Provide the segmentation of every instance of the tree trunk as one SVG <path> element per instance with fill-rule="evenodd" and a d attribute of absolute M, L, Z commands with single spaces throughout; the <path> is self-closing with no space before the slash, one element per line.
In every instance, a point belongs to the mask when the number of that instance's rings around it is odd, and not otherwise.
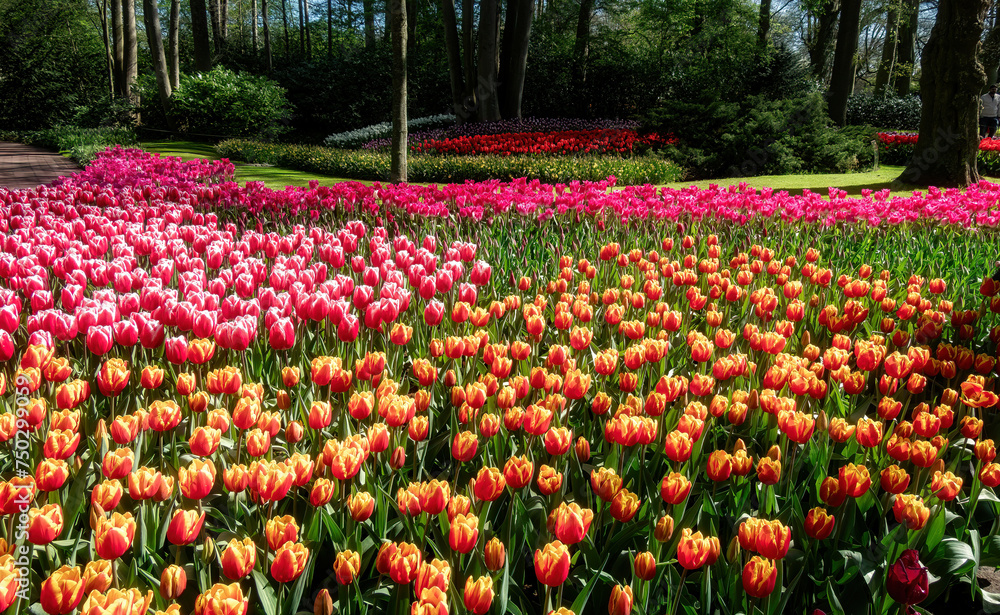
<path fill-rule="evenodd" d="M 831 117 L 838 125 L 843 126 L 846 121 L 846 113 L 847 101 L 853 90 L 856 72 L 856 66 L 855 55 L 857 50 L 860 20 L 861 0 L 844 0 L 842 4 L 840 23 L 839 27 L 829 94 L 829 112 Z"/>
<path fill-rule="evenodd" d="M 212 41 L 215 46 L 215 58 L 221 58 L 225 51 L 225 37 L 222 33 L 222 7 L 219 0 L 208 0 L 208 13 L 211 18 L 212 24 Z M 194 25 L 194 8 L 195 2 L 199 3 L 203 8 L 205 5 L 205 0 L 191 0 L 191 27 L 196 32 L 195 37 L 195 47 L 197 48 L 198 42 L 197 28 Z M 210 54 L 207 64 L 208 68 L 198 68 L 198 70 L 211 70 L 212 59 Z M 195 65 L 198 66 L 197 50 L 195 52 Z M 207 31 L 209 27 L 205 26 L 206 33 L 205 36 L 208 37 Z"/>
<path fill-rule="evenodd" d="M 462 0 L 462 33 L 464 56 L 463 66 L 466 91 L 466 104 L 474 109 L 476 105 L 476 82 L 474 38 L 473 32 L 474 28 L 474 0 Z"/>
<path fill-rule="evenodd" d="M 979 180 L 976 163 L 980 142 L 978 130 L 979 95 L 986 82 L 986 74 L 978 58 L 981 37 L 990 0 L 940 0 L 934 27 L 922 51 L 920 84 L 922 107 L 919 136 L 911 160 L 899 178 L 902 182 L 919 186 L 966 187 Z"/>
<path fill-rule="evenodd" d="M 406 0 L 391 0 L 391 30 L 393 54 L 392 67 L 392 129 L 390 182 L 407 182 L 407 155 L 408 151 L 407 108 L 407 17 Z"/>
<path fill-rule="evenodd" d="M 817 16 L 816 34 L 809 51 L 811 72 L 816 79 L 824 80 L 828 66 L 828 62 L 840 11 L 841 0 L 826 0 Z"/>
<path fill-rule="evenodd" d="M 501 116 L 507 118 L 520 118 L 529 39 L 533 17 L 534 0 L 508 0 L 507 13 L 508 28 L 505 29 L 504 46 L 507 52 L 506 57 L 502 62 L 503 72 L 501 78 Z M 511 21 L 511 13 L 515 15 Z"/>
<path fill-rule="evenodd" d="M 407 26 L 408 34 L 407 38 L 408 52 L 410 53 L 415 52 L 417 40 L 416 31 L 418 19 L 418 13 L 419 7 L 416 0 L 408 0 L 406 3 L 407 17 Z"/>
<path fill-rule="evenodd" d="M 208 35 L 208 18 L 205 13 L 205 0 L 191 0 L 191 33 L 194 38 L 194 66 L 195 70 L 206 72 L 212 70 L 212 51 L 209 46 Z M 219 39 L 217 34 L 215 41 L 215 52 L 219 53 Z M 212 28 L 214 34 L 216 29 L 215 14 L 212 14 Z"/>
<path fill-rule="evenodd" d="M 332 0 L 327 0 L 327 33 L 328 37 L 327 40 L 327 54 L 328 58 L 333 58 L 333 19 Z"/>
<path fill-rule="evenodd" d="M 588 108 L 586 92 L 586 76 L 593 11 L 594 0 L 581 0 L 574 48 L 573 81 L 573 90 L 577 96 L 577 112 L 586 117 Z"/>
<path fill-rule="evenodd" d="M 306 56 L 307 60 L 311 61 L 312 55 L 312 48 L 309 9 L 309 0 L 303 0 L 302 5 L 304 14 L 306 45 Z"/>
<path fill-rule="evenodd" d="M 284 34 L 284 55 L 286 59 L 290 56 L 290 50 L 289 33 L 287 13 L 287 0 L 281 0 L 282 19 Z"/>
<path fill-rule="evenodd" d="M 102 38 L 105 49 L 105 58 L 108 78 L 109 98 L 113 99 L 115 97 L 114 58 L 112 47 L 111 33 L 109 28 L 108 5 L 108 0 L 103 0 L 100 9 L 100 18 Z"/>
<path fill-rule="evenodd" d="M 759 48 L 764 49 L 770 29 L 771 19 L 771 0 L 760 0 L 758 30 L 757 35 Z"/>
<path fill-rule="evenodd" d="M 460 118 L 464 116 L 464 108 L 463 103 L 465 95 L 465 87 L 462 70 L 462 63 L 455 7 L 455 0 L 441 0 L 446 49 L 448 61 L 450 84 L 453 102 L 453 107 L 455 115 Z"/>
<path fill-rule="evenodd" d="M 265 66 L 268 73 L 272 71 L 273 67 L 272 62 L 272 55 L 271 36 L 270 32 L 267 0 L 261 0 L 261 11 L 263 34 L 264 44 Z"/>
<path fill-rule="evenodd" d="M 910 94 L 912 76 L 915 62 L 915 54 L 918 19 L 919 0 L 903 0 L 899 20 L 897 56 L 897 71 L 898 75 L 895 82 L 896 91 L 898 96 L 906 96 Z"/>
<path fill-rule="evenodd" d="M 305 0 L 298 0 L 299 35 L 300 54 L 304 57 L 306 54 L 305 31 L 304 12 L 303 7 Z"/>
<path fill-rule="evenodd" d="M 169 27 L 169 68 L 170 84 L 172 89 L 179 87 L 179 34 L 180 0 L 171 0 Z"/>
<path fill-rule="evenodd" d="M 120 97 L 125 97 L 124 72 L 124 38 L 123 15 L 123 0 L 111 0 L 112 39 L 113 67 L 114 90 L 116 95 Z"/>
<path fill-rule="evenodd" d="M 881 59 L 876 75 L 875 88 L 876 95 L 883 96 L 892 83 L 895 70 L 898 28 L 898 6 L 895 1 L 891 1 L 887 12 L 886 23 L 886 32 L 883 43 Z"/>
<path fill-rule="evenodd" d="M 365 49 L 373 49 L 375 42 L 375 18 L 374 20 L 375 11 L 374 0 L 363 0 L 364 25 L 365 43 Z"/>
<path fill-rule="evenodd" d="M 123 10 L 124 52 L 123 56 L 124 78 L 124 97 L 131 99 L 133 103 L 137 103 L 132 94 L 132 86 L 137 77 L 137 65 L 138 43 L 136 24 L 135 0 L 123 0 Z"/>
<path fill-rule="evenodd" d="M 478 37 L 478 83 L 477 87 L 478 117 L 480 121 L 491 121 L 500 119 L 497 80 L 497 34 L 499 27 L 498 10 L 498 0 L 480 0 L 480 17 Z"/>
<path fill-rule="evenodd" d="M 258 49 L 258 33 L 257 10 L 257 0 L 251 0 L 250 16 L 251 26 L 252 50 L 255 56 Z"/>
<path fill-rule="evenodd" d="M 148 43 L 160 101 L 170 130 L 174 131 L 174 127 L 170 112 L 171 84 L 162 39 L 162 33 L 160 27 L 157 0 L 143 0 L 143 15 Z"/>

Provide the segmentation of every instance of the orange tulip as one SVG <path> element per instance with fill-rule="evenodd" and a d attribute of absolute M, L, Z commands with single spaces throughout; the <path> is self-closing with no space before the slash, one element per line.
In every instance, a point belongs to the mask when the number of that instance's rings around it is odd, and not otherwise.
<path fill-rule="evenodd" d="M 178 545 L 186 545 L 195 541 L 200 533 L 205 520 L 206 513 L 203 512 L 199 515 L 197 510 L 186 510 L 178 509 L 174 513 L 168 527 L 167 533 L 167 537 L 171 544 Z"/>
<path fill-rule="evenodd" d="M 774 591 L 777 575 L 777 569 L 770 560 L 757 556 L 753 556 L 743 569 L 742 580 L 744 589 L 747 594 L 755 598 L 763 598 L 768 596 Z"/>
<path fill-rule="evenodd" d="M 361 562 L 359 553 L 348 550 L 344 551 L 338 553 L 333 567 L 336 574 L 337 580 L 341 585 L 350 585 L 360 572 Z"/>
<path fill-rule="evenodd" d="M 279 583 L 288 583 L 297 579 L 303 573 L 309 558 L 310 550 L 300 543 L 287 542 L 277 549 L 270 569 L 272 577 Z"/>
<path fill-rule="evenodd" d="M 140 590 L 136 589 L 121 590 L 112 588 L 106 594 L 91 592 L 80 607 L 80 615 L 97 615 L 107 613 L 113 613 L 117 615 L 146 615 L 153 597 L 153 592 L 149 591 L 144 595 Z"/>
<path fill-rule="evenodd" d="M 79 567 L 63 566 L 51 574 L 41 585 L 40 600 L 42 609 L 50 615 L 66 615 L 74 610 L 82 601 L 86 587 Z"/>
<path fill-rule="evenodd" d="M 808 512 L 804 524 L 806 534 L 812 538 L 820 540 L 826 539 L 832 532 L 835 522 L 834 516 L 828 514 L 825 508 L 819 507 L 815 507 Z"/>
<path fill-rule="evenodd" d="M 92 560 L 86 565 L 82 576 L 82 580 L 85 585 L 84 595 L 88 595 L 94 591 L 101 593 L 106 592 L 112 583 L 111 572 L 112 574 L 112 563 L 108 560 L 100 559 L 102 560 Z"/>
<path fill-rule="evenodd" d="M 780 559 L 784 558 L 788 551 L 791 540 L 791 528 L 783 525 L 779 520 L 773 520 L 769 522 L 765 521 L 761 523 L 756 532 L 756 550 L 767 559 Z"/>
<path fill-rule="evenodd" d="M 284 544 L 298 540 L 298 526 L 294 518 L 289 515 L 284 515 L 286 516 L 273 518 L 267 521 L 265 528 L 265 533 L 270 549 L 275 551 Z"/>
<path fill-rule="evenodd" d="M 34 545 L 46 545 L 57 539 L 62 532 L 64 523 L 62 507 L 54 502 L 41 508 L 33 508 L 29 511 L 28 526 L 28 541 Z"/>
<path fill-rule="evenodd" d="M 159 589 L 162 597 L 167 600 L 176 600 L 185 591 L 187 583 L 187 577 L 183 568 L 176 565 L 169 565 L 162 571 Z"/>
<path fill-rule="evenodd" d="M 475 480 L 473 490 L 475 495 L 479 500 L 492 502 L 498 498 L 502 493 L 506 485 L 504 477 L 500 470 L 494 467 L 483 467 L 479 471 Z"/>
<path fill-rule="evenodd" d="M 561 541 L 557 540 L 545 545 L 542 549 L 536 550 L 534 557 L 535 572 L 539 582 L 550 587 L 556 587 L 562 584 L 568 576 L 570 565 L 570 558 L 568 549 Z"/>
<path fill-rule="evenodd" d="M 108 560 L 118 559 L 132 546 L 136 525 L 131 513 L 122 514 L 115 512 L 109 517 L 101 517 L 94 531 L 94 547 L 99 557 Z"/>
<path fill-rule="evenodd" d="M 200 596 L 195 605 L 201 605 L 201 610 L 195 609 L 201 615 L 246 615 L 249 602 L 247 597 L 245 597 L 239 583 L 234 583 L 230 585 L 217 584 Z"/>
<path fill-rule="evenodd" d="M 234 539 L 230 541 L 220 557 L 223 573 L 230 580 L 238 581 L 248 576 L 255 566 L 257 554 L 255 545 L 252 539 L 248 537 L 241 541 Z"/>
<path fill-rule="evenodd" d="M 359 492 L 348 496 L 348 508 L 354 521 L 361 522 L 368 519 L 374 511 L 375 500 L 368 492 Z"/>
<path fill-rule="evenodd" d="M 468 553 L 475 547 L 478 540 L 478 527 L 479 521 L 477 517 L 473 515 L 466 516 L 460 514 L 451 520 L 449 534 L 449 545 L 453 551 L 461 553 Z"/>
<path fill-rule="evenodd" d="M 687 570 L 694 570 L 703 566 L 706 562 L 712 549 L 712 543 L 708 538 L 704 538 L 700 532 L 692 534 L 691 528 L 685 528 L 682 533 L 677 549 L 677 558 L 679 563 Z"/>
<path fill-rule="evenodd" d="M 463 594 L 463 598 L 466 609 L 477 615 L 483 615 L 489 611 L 494 597 L 492 577 L 487 576 L 481 576 L 474 581 L 471 576 L 467 578 Z"/>
<path fill-rule="evenodd" d="M 484 549 L 484 557 L 486 566 L 490 571 L 495 572 L 503 568 L 506 554 L 504 545 L 497 537 L 493 537 L 486 545 Z"/>

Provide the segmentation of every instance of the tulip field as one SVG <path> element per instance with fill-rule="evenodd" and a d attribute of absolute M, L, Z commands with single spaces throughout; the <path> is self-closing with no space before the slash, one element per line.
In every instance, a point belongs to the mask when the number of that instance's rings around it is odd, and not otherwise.
<path fill-rule="evenodd" d="M 585 181 L 551 186 L 530 180 L 422 186 L 346 183 L 272 191 L 257 183 L 235 184 L 228 161 L 187 161 L 118 148 L 106 151 L 79 174 L 30 190 L 0 190 L 0 613 L 244 615 L 647 614 L 911 613 L 959 596 L 998 610 L 1000 596 L 977 585 L 977 570 L 1000 565 L 1000 515 L 996 376 L 1000 335 L 1000 185 L 891 197 L 885 192 L 791 195 L 741 186 L 675 189 Z"/>

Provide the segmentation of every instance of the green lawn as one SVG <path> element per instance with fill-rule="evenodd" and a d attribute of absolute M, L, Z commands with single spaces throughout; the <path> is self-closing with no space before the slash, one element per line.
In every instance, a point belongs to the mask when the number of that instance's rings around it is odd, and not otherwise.
<path fill-rule="evenodd" d="M 263 181 L 268 188 L 279 190 L 287 186 L 307 187 L 310 180 L 318 180 L 322 186 L 347 181 L 356 181 L 270 166 L 253 165 L 234 161 L 236 168 L 236 181 L 240 183 L 251 181 Z M 219 159 L 215 147 L 207 143 L 187 141 L 160 141 L 158 142 L 145 142 L 140 145 L 145 151 L 166 156 L 177 156 L 186 161 L 195 158 Z M 365 184 L 374 183 L 369 181 L 360 181 Z"/>
<path fill-rule="evenodd" d="M 772 187 L 775 191 L 784 190 L 795 196 L 806 190 L 826 196 L 831 185 L 847 191 L 849 195 L 860 196 L 862 189 L 880 190 L 890 188 L 893 196 L 911 196 L 912 188 L 893 184 L 904 167 L 883 165 L 878 170 L 860 173 L 834 174 L 757 176 L 749 178 L 732 178 L 664 184 L 668 187 L 679 188 L 693 185 L 706 189 L 710 184 L 729 186 L 744 182 L 753 187 Z M 357 181 L 268 166 L 253 165 L 236 162 L 236 180 L 241 183 L 249 181 L 263 181 L 267 187 L 278 190 L 286 186 L 307 187 L 310 180 L 318 180 L 322 186 L 345 181 Z M 143 142 L 141 146 L 145 151 L 180 157 L 185 160 L 196 158 L 218 159 L 214 146 L 205 143 L 186 141 Z M 986 178 L 999 183 L 1000 178 Z M 371 185 L 370 180 L 362 182 Z"/>

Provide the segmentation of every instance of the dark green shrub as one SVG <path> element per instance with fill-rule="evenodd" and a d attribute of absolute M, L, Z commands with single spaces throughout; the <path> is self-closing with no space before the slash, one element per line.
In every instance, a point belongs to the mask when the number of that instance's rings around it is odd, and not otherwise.
<path fill-rule="evenodd" d="M 291 114 L 284 88 L 267 78 L 247 73 L 238 74 L 219 66 L 209 72 L 182 75 L 179 86 L 171 96 L 171 115 L 177 129 L 193 136 L 218 137 L 246 137 L 273 138 L 285 130 L 283 123 Z M 144 125 L 166 129 L 153 80 L 148 78 L 139 82 L 144 102 L 142 117 Z"/>
<path fill-rule="evenodd" d="M 818 92 L 792 98 L 771 100 L 764 96 L 750 96 L 742 99 L 725 97 L 695 102 L 667 102 L 652 114 L 647 126 L 662 133 L 673 133 L 681 142 L 665 153 L 697 178 L 743 177 L 761 175 L 854 171 L 871 164 L 872 148 L 857 138 L 834 129 L 827 114 L 825 102 Z"/>
<path fill-rule="evenodd" d="M 890 130 L 918 130 L 921 112 L 921 99 L 917 96 L 895 97 L 884 97 L 867 94 L 859 94 L 849 98 L 847 109 L 847 125 L 865 125 L 876 126 Z"/>
<path fill-rule="evenodd" d="M 82 128 L 74 126 L 58 126 L 49 129 L 27 132 L 21 135 L 20 141 L 26 144 L 64 152 L 80 164 L 85 165 L 91 161 L 97 153 L 109 147 L 117 145 L 130 146 L 139 146 L 135 133 L 130 128 Z"/>
<path fill-rule="evenodd" d="M 495 179 L 507 181 L 522 177 L 554 183 L 576 180 L 602 180 L 613 174 L 621 184 L 665 183 L 680 180 L 680 167 L 666 160 L 651 156 L 631 158 L 587 156 L 577 157 L 512 156 L 508 157 L 486 156 L 445 156 L 410 154 L 408 158 L 408 178 L 414 182 L 459 182 L 467 180 L 481 181 Z M 388 179 L 390 158 L 388 153 L 269 143 L 244 140 L 230 140 L 218 144 L 217 149 L 221 156 L 250 163 L 267 164 L 342 178 L 374 180 Z"/>

